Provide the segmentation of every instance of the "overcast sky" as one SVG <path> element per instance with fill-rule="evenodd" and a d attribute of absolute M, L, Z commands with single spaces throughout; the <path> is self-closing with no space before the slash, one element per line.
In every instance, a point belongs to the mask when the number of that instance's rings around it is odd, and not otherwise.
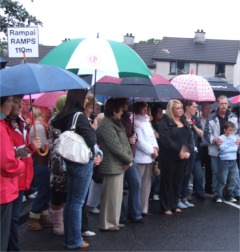
<path fill-rule="evenodd" d="M 206 39 L 221 39 L 240 40 L 240 30 L 239 26 L 240 22 L 239 0 L 203 0 L 199 1 L 195 0 L 66 0 L 17 0 L 22 3 L 29 13 L 37 17 L 43 24 L 43 28 L 39 28 L 39 43 L 46 45 L 59 45 L 64 38 L 75 38 L 96 37 L 97 33 L 103 38 L 115 40 L 121 42 L 125 33 L 132 33 L 135 38 L 135 42 L 142 40 L 147 40 L 151 38 L 160 39 L 164 37 L 177 37 L 190 38 L 194 36 L 194 32 L 198 29 L 203 29 L 206 33 Z"/>

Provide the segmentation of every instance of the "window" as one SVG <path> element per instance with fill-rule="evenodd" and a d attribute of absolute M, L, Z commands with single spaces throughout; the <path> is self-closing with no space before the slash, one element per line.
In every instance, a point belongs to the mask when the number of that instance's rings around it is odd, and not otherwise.
<path fill-rule="evenodd" d="M 176 62 L 170 62 L 170 73 L 171 75 L 175 75 L 176 71 Z"/>
<path fill-rule="evenodd" d="M 174 75 L 187 74 L 189 73 L 189 63 L 188 63 L 181 61 L 173 61 L 171 62 L 170 63 L 170 74 Z M 177 66 L 177 74 L 176 71 L 176 64 Z"/>
<path fill-rule="evenodd" d="M 224 77 L 225 79 L 225 65 L 223 64 L 216 64 L 215 69 L 215 76 L 218 77 Z"/>

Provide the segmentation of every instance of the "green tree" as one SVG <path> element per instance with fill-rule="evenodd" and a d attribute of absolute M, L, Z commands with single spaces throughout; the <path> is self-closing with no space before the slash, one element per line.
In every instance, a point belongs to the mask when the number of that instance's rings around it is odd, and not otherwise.
<path fill-rule="evenodd" d="M 0 17 L 0 32 L 4 33 L 6 37 L 3 36 L 0 40 L 0 56 L 5 56 L 7 51 L 7 39 L 6 41 L 7 33 L 7 28 L 10 27 L 26 27 L 32 25 L 41 25 L 42 27 L 42 22 L 37 19 L 36 17 L 29 14 L 27 10 L 18 1 L 8 0 L 0 0 L 0 8 L 3 12 L 3 13 Z"/>
<path fill-rule="evenodd" d="M 148 39 L 147 41 L 139 41 L 139 43 L 146 44 L 156 44 L 160 43 L 161 40 L 159 39 L 150 38 L 152 39 Z"/>

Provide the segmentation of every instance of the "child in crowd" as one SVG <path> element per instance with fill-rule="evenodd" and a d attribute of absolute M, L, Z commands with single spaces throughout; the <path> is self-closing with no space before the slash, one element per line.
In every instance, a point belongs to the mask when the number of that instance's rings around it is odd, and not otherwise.
<path fill-rule="evenodd" d="M 221 203 L 223 198 L 223 196 L 222 192 L 225 186 L 227 186 L 228 200 L 228 201 L 233 202 L 234 202 L 238 201 L 234 198 L 233 193 L 235 187 L 238 174 L 237 159 L 237 153 L 239 142 L 234 134 L 235 125 L 231 122 L 227 121 L 224 126 L 224 134 L 219 137 L 222 141 L 222 143 L 219 147 L 220 167 L 219 165 L 218 174 L 218 196 L 216 202 Z"/>

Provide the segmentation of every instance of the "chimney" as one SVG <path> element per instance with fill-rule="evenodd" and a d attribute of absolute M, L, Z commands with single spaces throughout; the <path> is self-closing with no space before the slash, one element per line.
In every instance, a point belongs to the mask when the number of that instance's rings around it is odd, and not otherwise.
<path fill-rule="evenodd" d="M 203 30 L 199 30 L 199 29 L 195 32 L 194 43 L 205 43 L 205 32 Z"/>
<path fill-rule="evenodd" d="M 135 37 L 131 34 L 133 33 L 126 33 L 126 35 L 124 35 L 124 39 L 123 42 L 128 45 L 133 45 L 134 43 L 134 39 Z"/>

